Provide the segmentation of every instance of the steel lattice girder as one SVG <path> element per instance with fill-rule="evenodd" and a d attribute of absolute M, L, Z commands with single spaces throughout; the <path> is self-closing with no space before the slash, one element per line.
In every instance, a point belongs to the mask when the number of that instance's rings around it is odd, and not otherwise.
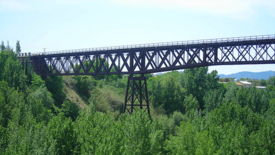
<path fill-rule="evenodd" d="M 31 56 L 31 58 L 35 72 L 40 75 L 97 75 L 120 74 L 139 74 L 150 73 L 174 70 L 215 65 L 227 65 L 250 64 L 260 64 L 275 63 L 275 39 L 269 39 L 266 40 L 234 42 L 218 43 L 184 45 L 178 46 L 156 47 L 151 47 L 127 49 L 92 52 L 67 53 L 47 55 L 39 55 Z"/>
<path fill-rule="evenodd" d="M 136 110 L 135 106 L 136 107 L 138 107 L 149 114 L 149 118 L 150 116 L 150 111 L 148 94 L 147 87 L 146 76 L 145 78 L 143 74 L 141 77 L 133 77 L 133 75 L 131 75 L 128 77 L 128 81 L 126 91 L 123 113 L 127 113 L 132 114 L 134 110 Z M 137 100 L 139 104 L 135 104 L 136 102 Z"/>

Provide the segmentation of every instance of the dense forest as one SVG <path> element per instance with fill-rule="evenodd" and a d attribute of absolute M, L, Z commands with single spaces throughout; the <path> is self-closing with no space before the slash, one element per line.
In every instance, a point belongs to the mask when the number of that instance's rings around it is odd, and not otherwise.
<path fill-rule="evenodd" d="M 150 101 L 151 118 L 144 112 L 137 110 L 131 115 L 122 113 L 123 104 L 127 81 L 127 75 L 123 76 L 114 75 L 106 76 L 37 76 L 28 64 L 24 65 L 17 59 L 16 54 L 22 51 L 18 41 L 14 50 L 2 42 L 0 58 L 0 154 L 137 154 L 274 154 L 275 150 L 275 76 L 266 81 L 267 89 L 259 90 L 254 87 L 248 88 L 239 88 L 234 82 L 220 83 L 216 70 L 209 73 L 207 67 L 187 69 L 182 73 L 175 71 L 156 76 L 146 74 Z"/>

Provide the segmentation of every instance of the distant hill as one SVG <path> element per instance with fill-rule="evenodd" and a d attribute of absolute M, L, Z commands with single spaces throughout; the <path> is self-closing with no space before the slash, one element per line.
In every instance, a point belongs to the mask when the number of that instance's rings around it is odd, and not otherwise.
<path fill-rule="evenodd" d="M 158 73 L 154 74 L 155 76 L 159 75 L 163 75 L 163 73 Z"/>
<path fill-rule="evenodd" d="M 217 75 L 221 77 L 219 78 L 237 78 L 235 79 L 245 78 L 258 79 L 258 80 L 262 79 L 266 79 L 266 80 L 271 76 L 275 76 L 275 71 L 271 71 L 257 72 L 251 72 L 243 71 L 245 72 L 240 72 L 232 74 L 227 75 L 221 74 L 219 74 Z"/>

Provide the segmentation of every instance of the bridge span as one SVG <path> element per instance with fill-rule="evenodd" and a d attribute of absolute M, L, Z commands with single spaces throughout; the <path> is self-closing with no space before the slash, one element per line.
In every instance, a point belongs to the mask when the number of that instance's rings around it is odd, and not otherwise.
<path fill-rule="evenodd" d="M 149 101 L 148 97 L 146 79 L 143 75 L 147 73 L 151 73 L 182 69 L 216 65 L 228 65 L 251 64 L 266 64 L 275 63 L 275 35 L 265 35 L 261 36 L 256 36 L 214 39 L 198 40 L 172 42 L 145 44 L 106 47 L 59 51 L 36 53 L 22 53 L 17 56 L 22 59 L 27 58 L 31 60 L 35 72 L 39 75 L 99 75 L 122 74 L 129 74 L 124 107 L 124 112 L 132 113 L 136 106 L 146 109 L 150 115 L 149 106 Z M 133 74 L 141 74 L 141 77 L 133 77 Z M 140 104 L 135 104 L 136 99 Z M 145 101 L 145 105 L 141 103 Z"/>
<path fill-rule="evenodd" d="M 35 72 L 39 75 L 87 75 L 110 74 L 139 74 L 160 72 L 174 70 L 205 66 L 220 65 L 258 64 L 262 64 L 275 63 L 275 35 L 266 35 L 262 36 L 255 36 L 214 39 L 198 40 L 171 42 L 120 46 L 119 46 L 70 50 L 53 52 L 31 53 L 22 53 L 17 56 L 19 57 L 24 57 L 29 56 L 32 61 Z"/>

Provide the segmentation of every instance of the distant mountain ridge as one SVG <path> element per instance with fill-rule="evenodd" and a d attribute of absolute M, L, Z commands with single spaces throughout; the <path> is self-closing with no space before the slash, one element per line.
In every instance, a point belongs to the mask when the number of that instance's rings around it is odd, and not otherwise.
<path fill-rule="evenodd" d="M 266 79 L 266 81 L 269 77 L 274 76 L 275 76 L 275 71 L 271 71 L 257 72 L 252 72 L 242 71 L 244 72 L 240 72 L 232 74 L 227 75 L 221 74 L 219 74 L 217 75 L 221 77 L 219 78 L 236 78 L 234 79 L 247 78 L 256 79 L 260 80 L 261 79 Z"/>

